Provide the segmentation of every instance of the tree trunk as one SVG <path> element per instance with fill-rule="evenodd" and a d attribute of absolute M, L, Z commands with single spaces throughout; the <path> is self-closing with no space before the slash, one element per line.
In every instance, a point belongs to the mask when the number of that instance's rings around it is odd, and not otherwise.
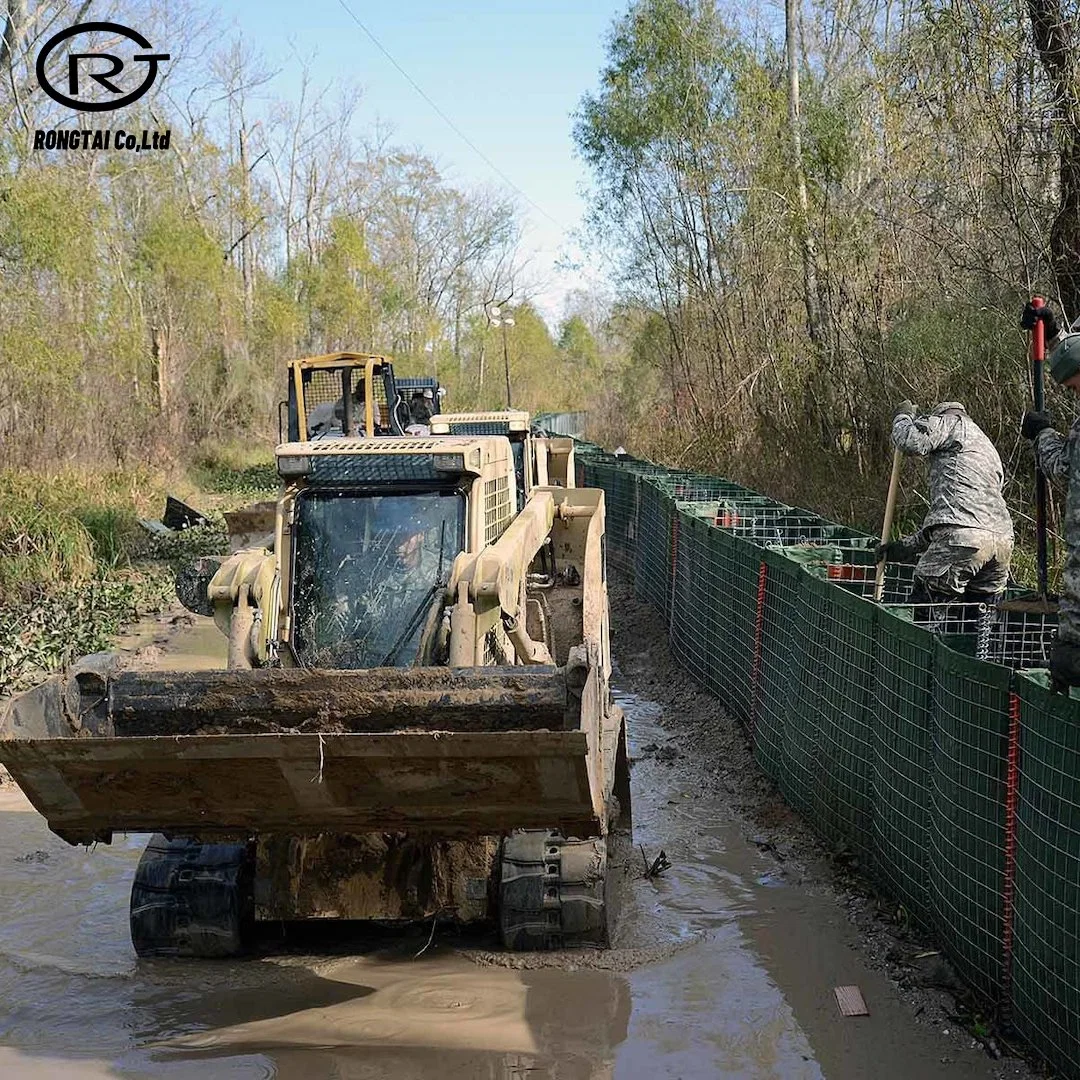
<path fill-rule="evenodd" d="M 809 207 L 801 141 L 801 126 L 799 96 L 799 0 L 785 0 L 785 39 L 788 80 L 788 113 L 792 158 L 798 208 L 796 228 L 803 270 L 804 294 L 808 331 L 814 345 L 820 349 L 823 344 L 823 336 L 816 263 L 817 257 L 816 248 L 809 230 Z"/>
<path fill-rule="evenodd" d="M 254 264 L 254 249 L 252 235 L 254 227 L 254 215 L 252 207 L 250 167 L 248 157 L 247 134 L 246 126 L 241 125 L 239 133 L 239 145 L 242 191 L 242 202 L 239 227 L 242 231 L 241 250 L 241 266 L 244 296 L 245 334 L 249 336 L 254 319 L 255 271 Z"/>
<path fill-rule="evenodd" d="M 1059 207 L 1050 233 L 1051 258 L 1066 322 L 1080 316 L 1080 54 L 1080 35 L 1074 18 L 1064 15 L 1061 0 L 1027 0 L 1035 41 L 1044 68 L 1056 93 L 1059 137 Z"/>
<path fill-rule="evenodd" d="M 163 327 L 157 324 L 152 331 L 152 354 L 155 366 L 159 413 L 163 418 L 167 416 L 170 408 L 169 379 L 168 331 Z"/>

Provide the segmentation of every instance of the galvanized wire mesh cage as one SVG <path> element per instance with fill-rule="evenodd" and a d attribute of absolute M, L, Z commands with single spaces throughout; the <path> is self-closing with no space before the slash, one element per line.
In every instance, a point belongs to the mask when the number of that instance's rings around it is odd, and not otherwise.
<path fill-rule="evenodd" d="M 1056 611 L 1038 610 L 1038 605 L 1033 605 L 1034 611 L 1006 607 L 988 609 L 977 654 L 980 658 L 1018 670 L 1048 667 L 1050 654 L 1058 629 L 1058 616 Z"/>

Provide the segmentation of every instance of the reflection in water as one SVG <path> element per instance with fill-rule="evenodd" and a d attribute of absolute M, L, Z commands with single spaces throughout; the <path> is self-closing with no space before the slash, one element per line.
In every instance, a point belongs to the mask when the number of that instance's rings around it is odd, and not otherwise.
<path fill-rule="evenodd" d="M 353 998 L 320 1007 L 298 993 L 291 1010 L 286 999 L 277 1018 L 229 1023 L 231 1006 L 218 1014 L 219 1023 L 194 1036 L 174 1039 L 154 1050 L 158 1062 L 204 1062 L 257 1050 L 274 1061 L 279 1076 L 510 1077 L 520 1076 L 596 1080 L 610 1076 L 616 1045 L 625 1038 L 630 1008 L 629 988 L 623 976 L 593 971 L 570 973 L 554 970 L 520 973 L 498 968 L 479 968 L 450 955 L 417 961 L 345 960 L 330 964 L 328 981 L 360 991 Z M 249 1008 L 240 998 L 240 1010 Z"/>
<path fill-rule="evenodd" d="M 136 961 L 127 938 L 127 901 L 131 878 L 145 838 L 130 837 L 92 850 L 72 848 L 52 836 L 36 813 L 12 812 L 0 815 L 0 983 L 12 989 L 0 999 L 0 1042 L 8 1048 L 4 1079 L 62 1075 L 49 1063 L 62 1059 L 79 1064 L 71 1076 L 358 1077 L 552 1077 L 592 1080 L 610 1076 L 617 1045 L 625 1038 L 630 1007 L 629 985 L 623 976 L 602 971 L 519 971 L 477 965 L 436 947 L 416 960 L 412 941 L 372 956 L 341 958 L 281 956 L 235 963 Z"/>

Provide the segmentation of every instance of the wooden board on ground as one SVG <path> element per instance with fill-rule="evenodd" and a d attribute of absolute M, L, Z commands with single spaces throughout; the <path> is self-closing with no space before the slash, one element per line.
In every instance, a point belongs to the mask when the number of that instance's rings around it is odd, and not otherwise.
<path fill-rule="evenodd" d="M 840 986 L 834 988 L 834 993 L 841 1012 L 845 1017 L 868 1016 L 869 1012 L 861 992 L 858 986 Z"/>

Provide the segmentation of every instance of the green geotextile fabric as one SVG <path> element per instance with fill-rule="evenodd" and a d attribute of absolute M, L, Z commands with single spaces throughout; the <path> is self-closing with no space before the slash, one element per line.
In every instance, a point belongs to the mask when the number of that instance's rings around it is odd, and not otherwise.
<path fill-rule="evenodd" d="M 883 608 L 878 614 L 874 652 L 874 714 L 871 735 L 874 873 L 886 890 L 904 905 L 910 915 L 925 926 L 931 921 L 929 886 L 928 842 L 931 760 L 934 726 L 934 637 L 926 628 L 914 625 L 903 615 Z"/>
<path fill-rule="evenodd" d="M 712 543 L 715 532 L 703 519 L 689 515 L 679 514 L 673 585 L 673 604 L 680 617 L 670 620 L 670 644 L 673 655 L 701 687 L 721 696 L 727 688 L 717 682 L 715 676 L 717 658 L 723 654 L 727 642 L 721 640 L 721 630 L 726 626 L 727 618 L 722 606 L 723 591 L 720 585 L 719 566 Z"/>
<path fill-rule="evenodd" d="M 722 578 L 727 590 L 720 602 L 728 617 L 726 632 L 726 652 L 717 660 L 722 669 L 718 674 L 728 687 L 725 699 L 734 715 L 745 724 L 750 724 L 752 705 L 755 631 L 757 610 L 757 593 L 763 551 L 757 546 L 720 529 L 714 529 L 715 537 L 714 543 L 722 565 Z"/>
<path fill-rule="evenodd" d="M 635 550 L 637 476 L 614 464 L 593 465 L 587 470 L 595 474 L 595 480 L 605 490 L 606 541 L 610 557 L 615 564 L 626 571 L 632 568 Z"/>
<path fill-rule="evenodd" d="M 1070 1076 L 1080 1075 L 1080 719 L 1077 701 L 1053 694 L 1033 680 L 1021 677 L 1015 681 L 1021 707 L 1019 778 L 1016 818 L 1016 848 L 1013 935 L 1012 996 L 1014 1021 L 1018 1029 L 1044 1051 L 1053 1064 Z"/>
<path fill-rule="evenodd" d="M 1011 671 L 959 653 L 940 640 L 935 642 L 935 722 L 931 766 L 931 800 L 929 842 L 930 889 L 934 925 L 958 972 L 990 1001 L 999 1000 L 1002 971 L 1001 941 L 1004 870 L 1005 779 Z"/>
<path fill-rule="evenodd" d="M 874 634 L 877 606 L 822 580 L 807 576 L 799 592 L 799 601 L 794 617 L 793 650 L 795 675 L 789 690 L 785 771 L 781 786 L 789 800 L 805 812 L 823 836 L 856 854 L 864 866 L 871 863 L 871 759 L 870 736 L 874 671 Z"/>
<path fill-rule="evenodd" d="M 638 489 L 637 535 L 634 568 L 635 591 L 640 598 L 652 604 L 667 616 L 669 611 L 672 559 L 672 523 L 675 512 L 674 501 L 655 485 L 644 481 Z"/>

